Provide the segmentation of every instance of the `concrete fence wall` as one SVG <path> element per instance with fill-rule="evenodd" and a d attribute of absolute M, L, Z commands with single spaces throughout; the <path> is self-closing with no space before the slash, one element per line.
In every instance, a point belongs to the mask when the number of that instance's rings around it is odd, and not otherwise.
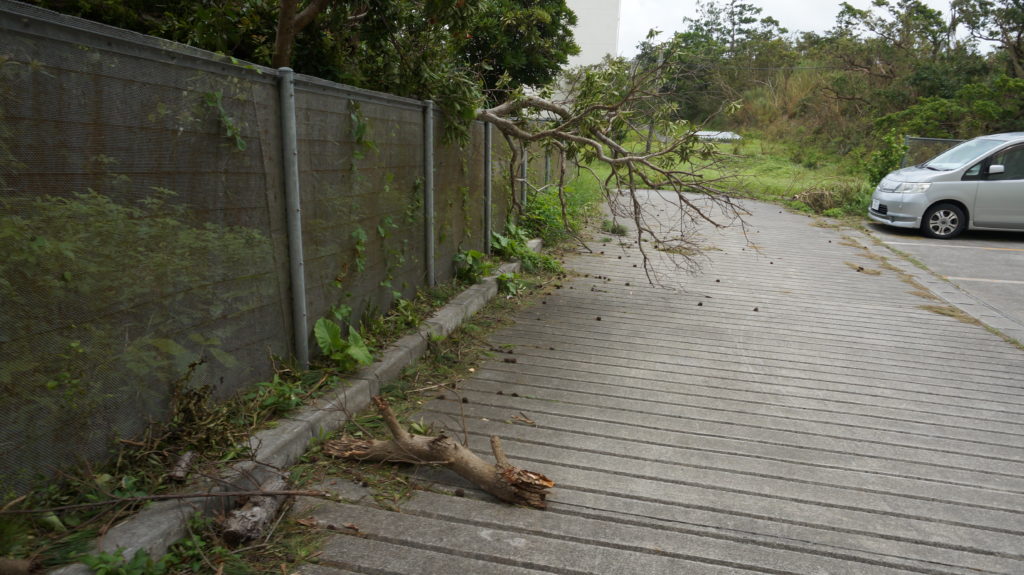
<path fill-rule="evenodd" d="M 226 398 L 272 376 L 269 355 L 303 358 L 304 348 L 312 350 L 311 323 L 340 305 L 350 306 L 356 315 L 389 309 L 395 299 L 453 276 L 452 258 L 462 249 L 485 250 L 488 221 L 501 231 L 511 205 L 510 152 L 504 138 L 494 137 L 488 151 L 485 125 L 475 125 L 467 145 L 444 144 L 442 119 L 429 103 L 376 93 L 235 61 L 218 55 L 12 2 L 0 0 L 0 341 L 0 494 L 22 492 L 35 480 L 82 462 L 104 460 L 118 440 L 138 436 L 149 422 L 168 417 L 171 385 L 186 378 L 191 386 L 209 386 L 216 398 Z M 286 187 L 293 178 L 297 186 L 290 205 Z M 544 179 L 543 168 L 529 177 L 535 183 Z"/>

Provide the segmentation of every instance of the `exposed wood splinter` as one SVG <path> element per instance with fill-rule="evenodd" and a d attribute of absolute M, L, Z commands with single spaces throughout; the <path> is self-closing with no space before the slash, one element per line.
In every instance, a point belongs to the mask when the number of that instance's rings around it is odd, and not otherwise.
<path fill-rule="evenodd" d="M 393 435 L 391 440 L 366 440 L 347 437 L 327 442 L 324 446 L 324 453 L 339 458 L 376 462 L 401 462 L 417 464 L 427 463 L 445 465 L 486 492 L 506 502 L 545 510 L 547 491 L 556 484 L 543 475 L 511 465 L 501 445 L 500 439 L 495 436 L 491 437 L 491 446 L 497 465 L 488 463 L 467 448 L 443 433 L 433 437 L 411 434 L 401 426 L 387 402 L 378 395 L 372 400 Z"/>

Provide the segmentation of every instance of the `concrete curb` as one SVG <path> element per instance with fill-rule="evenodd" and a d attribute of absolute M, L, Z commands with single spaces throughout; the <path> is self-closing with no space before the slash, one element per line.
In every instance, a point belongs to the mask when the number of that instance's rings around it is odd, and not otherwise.
<path fill-rule="evenodd" d="M 933 271 L 915 266 L 903 255 L 888 246 L 869 233 L 860 230 L 860 234 L 866 239 L 865 245 L 873 254 L 887 258 L 890 263 L 925 287 L 944 302 L 964 312 L 988 327 L 1018 341 L 1024 342 L 1024 326 L 995 307 L 971 294 Z"/>
<path fill-rule="evenodd" d="M 422 324 L 417 332 L 403 337 L 387 348 L 377 361 L 353 374 L 340 389 L 278 422 L 275 427 L 258 432 L 249 439 L 253 454 L 250 460 L 234 464 L 222 477 L 201 486 L 197 492 L 253 491 L 282 468 L 295 464 L 306 450 L 312 438 L 337 430 L 347 422 L 350 416 L 369 406 L 371 398 L 378 393 L 382 385 L 400 377 L 404 369 L 425 354 L 430 339 L 446 337 L 498 294 L 497 275 L 520 271 L 520 263 L 506 263 L 499 267 L 497 273 L 466 289 Z M 234 501 L 225 496 L 162 501 L 151 505 L 113 527 L 94 543 L 95 551 L 113 553 L 119 550 L 128 559 L 142 549 L 155 558 L 162 556 L 173 543 L 187 535 L 187 521 L 197 512 L 207 515 L 230 510 Z M 75 563 L 50 571 L 55 575 L 89 575 L 93 571 L 83 564 Z M 534 251 L 540 251 L 541 240 L 531 240 L 527 246 Z"/>

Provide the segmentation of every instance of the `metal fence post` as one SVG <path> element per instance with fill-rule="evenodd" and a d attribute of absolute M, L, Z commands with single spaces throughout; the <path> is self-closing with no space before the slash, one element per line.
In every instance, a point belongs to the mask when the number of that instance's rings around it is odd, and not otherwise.
<path fill-rule="evenodd" d="M 288 245 L 292 300 L 292 317 L 295 358 L 302 370 L 308 368 L 309 362 L 308 335 L 308 323 L 306 301 L 302 236 L 301 201 L 299 182 L 294 76 L 293 70 L 287 67 L 279 68 L 279 86 L 282 140 L 283 180 L 287 213 Z"/>
<path fill-rule="evenodd" d="M 491 255 L 491 235 L 493 230 L 492 211 L 492 125 L 488 122 L 484 122 L 484 212 L 483 216 L 484 228 L 484 245 L 485 253 Z"/>
<path fill-rule="evenodd" d="M 436 285 L 434 230 L 435 221 L 434 196 L 434 106 L 432 101 L 426 100 L 424 111 L 424 196 L 425 230 L 427 285 L 432 286 Z"/>

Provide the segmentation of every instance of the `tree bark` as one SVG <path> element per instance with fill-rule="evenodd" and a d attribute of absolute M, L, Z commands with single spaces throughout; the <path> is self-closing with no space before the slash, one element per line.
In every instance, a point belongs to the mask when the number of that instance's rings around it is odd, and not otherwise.
<path fill-rule="evenodd" d="M 378 395 L 372 399 L 392 434 L 392 440 L 362 440 L 348 437 L 327 442 L 324 447 L 324 452 L 335 457 L 376 462 L 401 462 L 419 464 L 439 464 L 448 467 L 486 492 L 506 502 L 545 510 L 547 491 L 556 484 L 541 474 L 521 469 L 510 464 L 501 446 L 500 438 L 491 436 L 491 445 L 497 464 L 490 464 L 459 443 L 443 434 L 433 437 L 410 434 L 401 425 L 385 400 Z"/>
<path fill-rule="evenodd" d="M 194 451 L 190 450 L 180 456 L 175 462 L 168 476 L 172 480 L 176 482 L 184 482 L 187 478 L 191 470 L 192 465 L 198 454 Z"/>
<path fill-rule="evenodd" d="M 236 545 L 259 538 L 263 535 L 266 528 L 275 517 L 285 497 L 280 495 L 257 495 L 252 497 L 242 507 L 231 512 L 225 521 L 223 532 L 224 539 L 231 545 Z M 261 485 L 261 491 L 271 492 L 280 491 L 287 489 L 287 483 L 283 477 L 275 477 Z"/>
<path fill-rule="evenodd" d="M 278 21 L 276 31 L 273 56 L 271 61 L 272 67 L 278 68 L 290 65 L 295 39 L 299 32 L 312 22 L 317 15 L 325 9 L 330 0 L 312 0 L 302 11 L 298 10 L 298 0 L 280 0 Z"/>

